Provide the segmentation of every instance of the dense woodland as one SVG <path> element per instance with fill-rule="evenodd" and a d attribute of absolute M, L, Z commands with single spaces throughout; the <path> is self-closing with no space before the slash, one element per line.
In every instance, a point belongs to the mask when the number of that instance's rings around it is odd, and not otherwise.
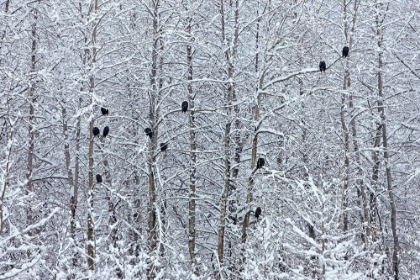
<path fill-rule="evenodd" d="M 1 0 L 0 10 L 0 279 L 420 279 L 420 50 L 420 0 L 346 0 L 334 1 L 312 0 L 64 0 Z M 342 48 L 347 45 L 350 50 L 348 57 L 342 57 Z M 326 62 L 325 74 L 318 69 L 321 60 Z M 110 134 L 103 136 L 105 126 Z"/>

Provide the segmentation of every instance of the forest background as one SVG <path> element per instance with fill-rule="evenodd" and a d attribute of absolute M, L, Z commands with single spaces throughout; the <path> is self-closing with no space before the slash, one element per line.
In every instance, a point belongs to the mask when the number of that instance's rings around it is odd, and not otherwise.
<path fill-rule="evenodd" d="M 420 275 L 419 215 L 420 173 L 420 32 L 420 2 L 416 0 L 349 0 L 333 1 L 311 0 L 88 0 L 84 1 L 24 0 L 0 0 L 0 279 L 418 279 Z M 110 131 L 107 136 L 94 137 L 93 128 L 98 127 L 101 133 L 107 125 Z M 327 70 L 322 74 L 317 65 L 325 59 Z M 351 50 L 345 59 L 341 52 L 346 43 Z M 183 101 L 188 101 L 188 109 L 184 114 L 180 108 Z M 256 167 L 258 159 L 264 159 L 265 165 Z M 108 109 L 108 115 L 102 115 L 101 108 Z M 257 206 L 263 213 L 256 215 Z"/>

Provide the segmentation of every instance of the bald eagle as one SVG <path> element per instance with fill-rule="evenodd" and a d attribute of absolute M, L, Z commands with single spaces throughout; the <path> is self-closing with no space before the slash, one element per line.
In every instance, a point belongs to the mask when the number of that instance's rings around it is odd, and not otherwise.
<path fill-rule="evenodd" d="M 106 126 L 103 131 L 103 137 L 105 138 L 109 133 L 109 128 L 110 127 Z"/>
<path fill-rule="evenodd" d="M 349 47 L 346 45 L 344 48 L 343 46 L 342 55 L 345 59 L 349 54 Z"/>
<path fill-rule="evenodd" d="M 101 110 L 103 116 L 107 116 L 109 112 L 108 109 L 102 107 Z"/>
<path fill-rule="evenodd" d="M 100 174 L 97 174 L 96 177 L 97 183 L 102 183 L 102 178 Z"/>
<path fill-rule="evenodd" d="M 188 102 L 187 101 L 183 101 L 182 104 L 182 112 L 185 113 L 188 109 Z"/>
<path fill-rule="evenodd" d="M 259 158 L 257 161 L 257 168 L 259 169 L 263 167 L 265 163 L 265 159 L 263 158 Z"/>
<path fill-rule="evenodd" d="M 152 128 L 145 128 L 144 131 L 148 137 L 149 136 L 151 139 L 153 137 L 153 133 L 151 129 Z"/>
<path fill-rule="evenodd" d="M 92 131 L 94 136 L 94 137 L 99 136 L 100 132 L 100 131 L 98 127 L 94 127 Z"/>
<path fill-rule="evenodd" d="M 257 219 L 257 221 L 259 217 L 262 213 L 262 209 L 259 207 L 257 207 L 255 211 L 254 215 Z"/>
<path fill-rule="evenodd" d="M 167 143 L 160 143 L 160 148 L 163 156 L 166 157 L 166 156 L 168 145 Z"/>
<path fill-rule="evenodd" d="M 324 60 L 321 60 L 319 64 L 319 67 L 320 71 L 325 73 L 326 69 L 326 64 Z"/>
<path fill-rule="evenodd" d="M 160 143 L 160 147 L 162 152 L 166 152 L 167 148 L 168 148 L 168 144 L 166 143 Z"/>

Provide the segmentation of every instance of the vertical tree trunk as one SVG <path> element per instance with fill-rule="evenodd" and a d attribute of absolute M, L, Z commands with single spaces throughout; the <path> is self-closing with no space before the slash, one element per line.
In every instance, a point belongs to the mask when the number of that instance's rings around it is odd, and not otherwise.
<path fill-rule="evenodd" d="M 196 238 L 196 200 L 195 202 L 196 194 L 196 148 L 196 141 L 195 128 L 194 103 L 195 95 L 192 87 L 191 82 L 193 78 L 192 53 L 192 47 L 189 41 L 186 49 L 187 55 L 187 59 L 188 75 L 187 80 L 189 81 L 188 86 L 188 100 L 190 113 L 189 116 L 189 120 L 190 150 L 190 182 L 189 205 L 189 227 L 189 234 L 188 243 L 190 258 L 193 265 L 197 266 L 195 254 Z M 189 39 L 191 36 L 191 23 L 192 19 L 188 18 L 187 32 Z M 196 267 L 194 271 L 196 275 L 198 275 L 198 271 Z"/>
<path fill-rule="evenodd" d="M 156 160 L 154 153 L 155 153 L 157 147 L 158 131 L 158 127 L 155 125 L 157 117 L 156 105 L 158 94 L 158 63 L 159 55 L 158 50 L 160 37 L 159 36 L 158 16 L 159 4 L 159 0 L 152 1 L 154 5 L 153 16 L 153 38 L 152 61 L 151 86 L 150 94 L 149 118 L 149 122 L 153 132 L 153 136 L 149 144 L 148 159 L 147 163 L 148 167 L 149 187 L 149 205 L 148 209 L 149 213 L 148 225 L 149 241 L 149 250 L 150 256 L 154 255 L 156 250 L 157 244 L 156 221 L 156 188 L 153 168 Z M 152 262 L 148 270 L 148 279 L 155 279 L 156 272 Z"/>
<path fill-rule="evenodd" d="M 89 151 L 89 156 L 88 154 L 89 162 L 88 187 L 88 206 L 87 229 L 87 234 L 88 242 L 87 246 L 88 258 L 88 266 L 90 270 L 95 270 L 94 261 L 95 256 L 94 235 L 93 211 L 93 193 L 94 189 L 93 174 L 93 166 L 94 162 L 93 157 L 93 146 L 94 142 L 92 130 L 93 130 L 93 119 L 89 126 L 90 130 Z"/>
<path fill-rule="evenodd" d="M 343 220 L 343 231 L 346 232 L 348 231 L 348 215 L 347 211 L 348 203 L 348 195 L 347 195 L 349 184 L 349 176 L 350 168 L 349 153 L 350 149 L 349 144 L 349 130 L 347 126 L 345 112 L 346 114 L 346 97 L 347 93 L 346 91 L 348 87 L 350 76 L 348 65 L 348 58 L 345 61 L 345 70 L 343 82 L 343 92 L 341 98 L 341 103 L 340 118 L 343 132 L 344 156 L 344 167 L 343 190 L 342 202 Z M 344 32 L 346 39 L 347 43 L 349 38 L 348 39 L 347 7 L 346 0 L 343 0 L 344 26 Z"/>
<path fill-rule="evenodd" d="M 87 248 L 88 254 L 88 266 L 90 270 L 95 270 L 95 262 L 94 260 L 96 256 L 95 239 L 94 227 L 93 214 L 94 184 L 93 180 L 94 164 L 93 154 L 94 146 L 94 142 L 93 131 L 94 123 L 93 112 L 91 112 L 89 127 L 90 133 L 89 149 L 89 153 L 88 157 L 89 159 L 88 190 L 88 214 L 87 223 L 88 231 L 87 229 L 88 244 Z M 93 69 L 96 62 L 96 49 L 97 23 L 95 23 L 92 33 L 92 48 L 91 59 L 90 64 L 92 65 L 91 69 Z M 93 96 L 95 88 L 95 79 L 94 74 L 90 71 L 89 86 L 90 98 L 91 98 L 90 102 L 93 103 Z M 98 8 L 98 0 L 95 0 L 93 14 L 96 15 Z"/>
<path fill-rule="evenodd" d="M 348 212 L 347 214 L 348 200 L 347 195 L 349 183 L 349 174 L 350 170 L 349 153 L 349 131 L 346 122 L 345 113 L 346 103 L 346 99 L 345 97 L 347 93 L 343 92 L 341 99 L 341 103 L 340 118 L 343 132 L 344 156 L 344 167 L 343 190 L 342 204 L 343 218 L 343 231 L 346 232 L 348 231 Z M 346 66 L 343 88 L 344 91 L 347 89 L 347 81 L 349 74 Z"/>
<path fill-rule="evenodd" d="M 239 21 L 239 2 L 235 0 L 235 22 L 234 33 L 231 45 L 229 45 L 226 36 L 226 25 L 224 1 L 220 0 L 221 27 L 222 45 L 224 49 L 225 57 L 227 64 L 227 71 L 229 83 L 227 91 L 227 98 L 226 103 L 228 106 L 227 112 L 228 118 L 225 128 L 224 144 L 225 154 L 225 180 L 224 184 L 225 186 L 222 194 L 221 203 L 220 224 L 218 232 L 218 245 L 217 247 L 219 263 L 223 264 L 224 256 L 225 232 L 226 223 L 228 214 L 227 207 L 229 194 L 231 193 L 232 182 L 231 169 L 231 129 L 233 118 L 231 106 L 233 103 L 235 98 L 234 87 L 234 70 L 233 59 L 236 53 L 237 43 L 239 32 L 238 19 Z M 220 274 L 216 276 L 220 279 Z"/>
<path fill-rule="evenodd" d="M 2 234 L 5 226 L 4 215 L 4 208 L 3 210 L 5 196 L 7 187 L 8 187 L 8 178 L 10 162 L 10 156 L 12 151 L 13 133 L 13 127 L 11 127 L 11 131 L 8 137 L 8 143 L 7 148 L 5 148 L 6 153 L 5 158 L 5 166 L 4 171 L 2 176 L 4 179 L 3 183 L 0 187 L 0 235 Z M 9 4 L 10 0 L 5 1 L 5 15 L 8 14 L 9 8 Z M 5 28 L 2 35 L 1 40 L 3 41 L 6 35 L 6 28 Z M 0 63 L 1 65 L 1 61 L 0 59 Z"/>
<path fill-rule="evenodd" d="M 251 160 L 251 168 L 252 172 L 248 180 L 248 184 L 246 202 L 246 208 L 250 205 L 253 200 L 253 196 L 252 191 L 254 182 L 253 177 L 256 171 L 257 171 L 256 167 L 258 147 L 258 133 L 259 125 L 255 127 L 254 135 L 252 139 Z M 242 263 L 245 263 L 245 245 L 247 238 L 247 229 L 249 226 L 250 218 L 251 214 L 250 209 L 247 209 L 242 226 L 241 240 L 242 244 Z M 262 87 L 264 79 L 264 75 L 258 78 L 258 85 L 256 86 L 257 96 L 257 103 L 255 104 L 254 119 L 254 123 L 257 125 L 260 117 L 261 95 L 260 91 Z M 257 22 L 255 42 L 256 51 L 255 58 L 255 71 L 256 75 L 259 75 L 259 30 L 261 18 L 259 16 L 259 12 L 257 9 Z"/>
<path fill-rule="evenodd" d="M 108 161 L 104 156 L 103 164 L 105 168 L 105 173 L 106 189 L 107 187 L 106 194 L 105 199 L 106 199 L 108 203 L 109 227 L 110 233 L 110 237 L 112 242 L 112 246 L 117 249 L 118 245 L 117 240 L 118 242 L 117 216 L 115 210 L 115 206 L 112 201 L 111 196 L 111 192 L 109 191 L 113 189 L 112 182 L 112 178 Z M 116 274 L 119 278 L 124 278 L 124 274 L 118 266 L 115 268 Z"/>
<path fill-rule="evenodd" d="M 378 15 L 376 19 L 377 29 L 376 27 L 378 41 L 377 44 L 379 50 L 378 59 L 378 94 L 379 98 L 378 105 L 378 112 L 380 113 L 381 121 L 381 129 L 383 144 L 383 153 L 385 165 L 387 187 L 390 206 L 391 208 L 391 227 L 393 239 L 393 250 L 392 261 L 393 275 L 395 280 L 399 280 L 399 269 L 398 265 L 399 247 L 399 242 L 397 230 L 396 219 L 397 219 L 396 208 L 393 191 L 391 172 L 389 165 L 389 159 L 388 142 L 387 135 L 385 114 L 384 103 L 384 99 L 383 82 L 382 73 L 384 68 L 383 63 L 383 45 L 382 47 L 383 40 L 382 27 L 383 19 L 380 23 Z"/>
<path fill-rule="evenodd" d="M 68 133 L 67 114 L 67 110 L 64 103 L 62 110 L 63 124 L 64 148 L 65 164 L 67 172 L 67 180 L 69 185 L 73 190 L 73 195 L 70 199 L 70 209 L 71 213 L 70 222 L 70 236 L 74 245 L 76 241 L 75 230 L 76 232 L 76 223 L 75 219 L 77 206 L 78 188 L 78 178 L 79 160 L 78 156 L 79 148 L 80 126 L 80 117 L 78 117 L 77 126 L 76 124 L 77 129 L 76 136 L 77 140 L 76 149 L 76 167 L 75 171 L 77 180 L 74 180 L 72 169 L 70 165 L 71 161 L 69 140 Z M 72 261 L 74 266 L 77 266 L 77 262 L 76 253 L 75 254 Z"/>
<path fill-rule="evenodd" d="M 364 234 L 362 234 L 362 239 L 365 244 L 368 242 L 370 233 L 369 218 L 368 201 L 366 193 L 366 188 L 364 183 L 362 179 L 357 179 L 357 184 L 359 187 L 358 196 L 361 201 L 362 207 L 361 223 L 364 229 Z M 351 112 L 350 128 L 353 145 L 353 149 L 355 153 L 355 159 L 357 166 L 357 175 L 359 178 L 363 176 L 363 171 L 361 167 L 360 153 L 357 138 L 357 134 L 355 118 L 352 114 L 354 109 L 353 96 L 351 90 L 348 95 L 349 97 L 349 108 Z M 355 30 L 358 10 L 359 4 L 359 0 L 354 0 L 353 4 L 353 8 L 352 15 L 353 13 L 352 25 L 350 35 L 348 32 L 348 28 L 345 29 L 345 34 L 346 40 L 349 44 L 350 51 L 352 50 L 353 44 L 353 34 L 355 34 Z M 346 60 L 347 78 L 347 87 L 350 88 L 351 84 L 350 72 L 348 70 L 348 59 Z M 343 4 L 346 8 L 346 1 L 344 0 Z M 347 26 L 347 20 L 346 23 Z"/>
<path fill-rule="evenodd" d="M 29 146 L 27 160 L 27 172 L 26 177 L 27 181 L 26 190 L 26 195 L 28 196 L 32 193 L 33 189 L 33 183 L 32 178 L 34 169 L 35 135 L 34 127 L 35 119 L 35 109 L 34 105 L 36 102 L 36 97 L 34 97 L 35 90 L 36 86 L 35 81 L 32 81 L 29 90 L 29 94 L 28 98 L 29 102 L 29 122 L 28 132 Z M 36 62 L 36 54 L 37 48 L 36 35 L 37 37 L 36 28 L 36 24 L 38 11 L 34 8 L 31 12 L 33 13 L 34 18 L 34 22 L 31 28 L 31 37 L 32 41 L 31 50 L 31 66 L 30 70 L 33 80 L 35 80 Z M 30 204 L 28 204 L 27 213 L 27 225 L 31 225 L 33 222 L 33 217 L 32 210 Z"/>
<path fill-rule="evenodd" d="M 381 132 L 382 124 L 378 123 L 377 122 L 377 126 L 374 139 L 374 150 L 372 153 L 372 159 L 374 164 L 373 169 L 372 178 L 373 188 L 370 193 L 370 214 L 369 221 L 371 233 L 372 242 L 375 242 L 376 238 L 376 234 L 379 227 L 375 219 L 375 213 L 377 213 L 377 208 L 376 196 L 375 192 L 377 187 L 376 187 L 379 177 L 379 169 L 380 165 L 379 154 L 379 150 L 381 139 Z"/>
<path fill-rule="evenodd" d="M 109 225 L 110 231 L 110 235 L 112 242 L 113 246 L 116 247 L 117 245 L 116 240 L 117 242 L 117 235 L 118 229 L 115 227 L 117 222 L 117 219 L 114 205 L 111 199 L 110 192 L 111 191 L 107 190 L 105 198 L 107 200 L 108 204 Z M 111 176 L 109 164 L 107 159 L 106 158 L 103 160 L 103 164 L 105 168 L 105 172 L 104 174 L 105 176 L 106 188 L 109 189 L 113 190 L 112 183 L 112 176 Z"/>
<path fill-rule="evenodd" d="M 67 179 L 69 186 L 73 187 L 74 185 L 72 170 L 70 166 L 70 160 L 71 162 L 70 153 L 70 148 L 68 136 L 67 114 L 67 110 L 64 106 L 66 105 L 64 104 L 62 108 L 63 127 L 62 127 L 64 139 L 64 149 L 65 163 L 67 174 Z"/>
<path fill-rule="evenodd" d="M 78 200 L 79 175 L 80 163 L 80 145 L 81 123 L 81 116 L 77 117 L 76 130 L 76 149 L 75 168 L 74 181 L 73 192 L 73 196 L 71 202 L 71 218 L 70 233 L 72 238 L 75 245 L 77 244 L 76 233 L 76 212 Z M 73 266 L 77 266 L 77 257 L 78 253 L 76 247 L 73 258 Z M 80 109 L 83 100 L 79 97 L 79 107 Z"/>
<path fill-rule="evenodd" d="M 12 146 L 14 133 L 13 132 L 13 127 L 11 127 L 11 131 L 8 138 L 8 147 L 6 150 L 5 161 L 5 166 L 3 174 L 3 180 L 4 180 L 0 190 L 0 235 L 2 234 L 5 227 L 5 225 L 3 207 L 5 199 L 6 190 L 8 186 L 8 181 L 10 162 L 10 157 L 12 153 Z"/>

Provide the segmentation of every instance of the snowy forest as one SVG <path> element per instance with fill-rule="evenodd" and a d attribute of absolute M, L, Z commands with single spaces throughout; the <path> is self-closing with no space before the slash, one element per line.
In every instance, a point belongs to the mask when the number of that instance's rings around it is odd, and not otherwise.
<path fill-rule="evenodd" d="M 75 0 L 0 0 L 0 279 L 402 279 L 420 279 L 420 0 L 414 0 Z"/>

